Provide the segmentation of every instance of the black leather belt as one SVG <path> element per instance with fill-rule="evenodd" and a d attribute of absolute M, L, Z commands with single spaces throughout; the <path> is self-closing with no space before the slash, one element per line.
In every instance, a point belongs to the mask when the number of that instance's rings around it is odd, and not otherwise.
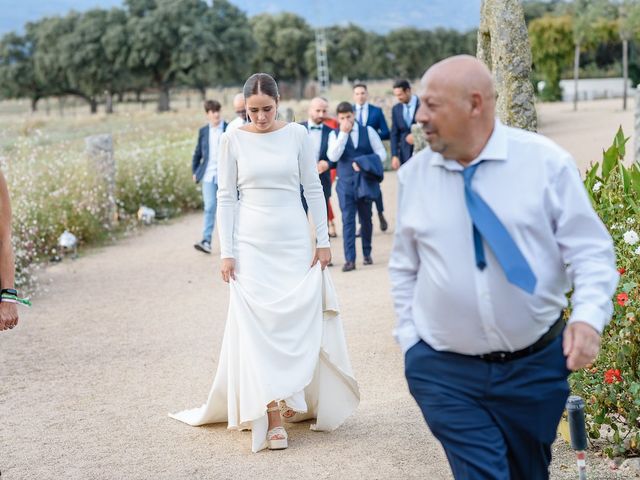
<path fill-rule="evenodd" d="M 488 362 L 496 362 L 503 363 L 525 357 L 541 350 L 547 346 L 560 335 L 565 325 L 565 323 L 562 312 L 556 321 L 544 335 L 531 345 L 520 350 L 512 352 L 493 352 L 475 356 Z"/>

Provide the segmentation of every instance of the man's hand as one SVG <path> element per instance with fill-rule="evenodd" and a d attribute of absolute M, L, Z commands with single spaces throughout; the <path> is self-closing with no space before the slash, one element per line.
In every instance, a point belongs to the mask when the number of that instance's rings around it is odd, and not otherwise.
<path fill-rule="evenodd" d="M 413 134 L 409 133 L 405 138 L 405 141 L 410 145 L 414 145 L 414 143 Z"/>
<path fill-rule="evenodd" d="M 14 328 L 18 322 L 18 314 L 17 305 L 13 303 L 3 302 L 0 305 L 0 331 Z"/>
<path fill-rule="evenodd" d="M 235 258 L 224 258 L 221 262 L 221 273 L 223 281 L 229 283 L 230 279 L 235 280 Z"/>
<path fill-rule="evenodd" d="M 600 343 L 600 335 L 595 329 L 585 322 L 577 321 L 566 326 L 563 337 L 563 352 L 567 360 L 567 368 L 574 371 L 584 367 L 594 361 L 598 355 Z"/>
<path fill-rule="evenodd" d="M 194 173 L 192 176 L 194 183 L 197 183 L 196 175 Z"/>
<path fill-rule="evenodd" d="M 399 157 L 395 156 L 393 156 L 391 160 L 391 165 L 393 170 L 398 170 L 400 167 L 400 162 Z"/>
<path fill-rule="evenodd" d="M 317 169 L 319 174 L 326 172 L 330 167 L 328 161 L 324 160 L 319 160 L 317 164 Z"/>
<path fill-rule="evenodd" d="M 315 266 L 315 264 L 319 261 L 321 265 L 321 269 L 324 270 L 327 265 L 331 262 L 331 252 L 329 247 L 325 247 L 323 248 L 316 248 L 315 254 L 312 262 L 311 267 Z"/>
<path fill-rule="evenodd" d="M 360 172 L 360 168 L 356 161 L 352 162 L 352 167 L 354 171 L 359 172 Z"/>
<path fill-rule="evenodd" d="M 353 128 L 355 119 L 343 118 L 340 121 L 340 130 L 341 132 L 350 133 Z"/>

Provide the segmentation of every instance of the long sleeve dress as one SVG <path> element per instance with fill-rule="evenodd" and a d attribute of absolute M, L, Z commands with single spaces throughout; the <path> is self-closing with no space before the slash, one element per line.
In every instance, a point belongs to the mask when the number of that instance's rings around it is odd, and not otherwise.
<path fill-rule="evenodd" d="M 234 258 L 236 262 L 235 279 L 230 281 L 230 298 L 228 316 L 216 375 L 207 402 L 201 407 L 169 416 L 194 426 L 227 421 L 229 429 L 252 429 L 252 451 L 256 452 L 266 447 L 268 423 L 266 404 L 283 399 L 290 408 L 302 414 L 297 418 L 316 418 L 312 430 L 334 430 L 354 411 L 359 402 L 359 389 L 351 368 L 334 288 L 328 269 L 321 270 L 319 263 L 310 269 L 314 251 L 309 223 L 300 201 L 300 187 L 302 183 L 315 229 L 316 246 L 329 247 L 325 202 L 316 167 L 313 149 L 305 127 L 290 123 L 270 133 L 255 133 L 239 129 L 223 134 L 220 143 L 218 190 L 218 218 L 222 258 Z"/>

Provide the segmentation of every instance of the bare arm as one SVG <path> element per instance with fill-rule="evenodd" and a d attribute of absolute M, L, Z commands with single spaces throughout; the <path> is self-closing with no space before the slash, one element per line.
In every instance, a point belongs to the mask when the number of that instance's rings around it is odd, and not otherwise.
<path fill-rule="evenodd" d="M 9 193 L 6 181 L 1 171 L 0 173 L 0 289 L 14 288 L 15 274 L 15 268 L 13 252 L 11 241 L 11 226 L 12 216 Z M 16 304 L 0 302 L 0 330 L 13 328 L 18 322 L 18 314 Z"/>

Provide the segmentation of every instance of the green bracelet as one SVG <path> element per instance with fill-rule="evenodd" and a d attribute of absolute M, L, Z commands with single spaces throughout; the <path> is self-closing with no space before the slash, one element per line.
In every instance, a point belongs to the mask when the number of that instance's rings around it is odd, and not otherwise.
<path fill-rule="evenodd" d="M 0 304 L 2 300 L 13 300 L 15 302 L 31 308 L 32 304 L 30 300 L 26 298 L 21 298 L 15 295 L 7 294 L 1 294 L 0 297 Z"/>

